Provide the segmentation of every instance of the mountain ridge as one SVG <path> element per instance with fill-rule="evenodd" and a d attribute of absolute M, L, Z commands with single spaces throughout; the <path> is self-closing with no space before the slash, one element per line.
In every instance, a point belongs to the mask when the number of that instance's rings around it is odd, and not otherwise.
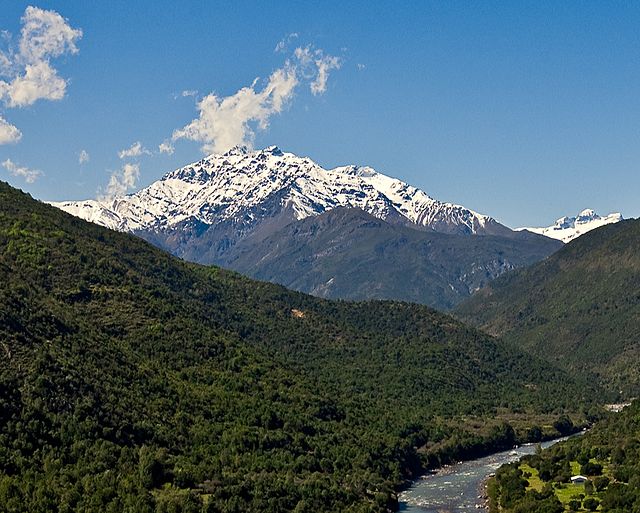
<path fill-rule="evenodd" d="M 591 209 L 584 209 L 576 216 L 564 216 L 558 219 L 553 225 L 546 227 L 531 228 L 531 227 L 518 228 L 517 231 L 528 231 L 559 240 L 566 243 L 592 230 L 605 225 L 619 222 L 624 219 L 621 213 L 611 213 L 605 216 L 601 216 Z"/>
<path fill-rule="evenodd" d="M 455 311 L 458 317 L 564 368 L 594 376 L 613 390 L 622 391 L 625 397 L 636 397 L 640 392 L 640 323 L 640 227 L 640 220 L 630 219 L 597 228 L 575 239 L 546 259 L 529 267 L 505 274 L 458 306 Z"/>
<path fill-rule="evenodd" d="M 562 243 L 541 236 L 522 232 L 512 237 L 490 236 L 469 237 L 415 229 L 409 226 L 387 222 L 359 209 L 337 207 L 329 211 L 294 222 L 259 240 L 249 237 L 239 242 L 225 254 L 218 263 L 254 278 L 282 284 L 290 288 L 325 298 L 358 300 L 369 299 L 392 299 L 421 303 L 443 310 L 448 310 L 504 272 L 539 261 L 560 248 Z"/>
<path fill-rule="evenodd" d="M 491 217 L 475 212 L 462 206 L 433 199 L 421 190 L 401 181 L 382 174 L 369 167 L 353 165 L 324 169 L 309 158 L 283 152 L 276 145 L 252 152 L 238 146 L 222 154 L 213 154 L 198 161 L 167 173 L 159 180 L 135 193 L 110 199 L 98 200 L 52 202 L 52 204 L 72 214 L 113 229 L 132 232 L 165 229 L 188 220 L 209 225 L 227 220 L 266 201 L 272 194 L 281 192 L 282 207 L 289 206 L 293 214 L 291 220 L 299 220 L 339 206 L 360 208 L 382 219 L 395 219 L 446 233 L 485 234 L 506 234 L 512 231 Z"/>

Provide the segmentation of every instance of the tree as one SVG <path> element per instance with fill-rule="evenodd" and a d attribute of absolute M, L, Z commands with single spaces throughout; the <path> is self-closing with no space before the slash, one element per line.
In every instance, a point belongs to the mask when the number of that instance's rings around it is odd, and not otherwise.
<path fill-rule="evenodd" d="M 553 425 L 554 427 L 560 434 L 565 435 L 571 434 L 574 430 L 574 425 L 570 418 L 565 415 L 563 415 L 556 420 Z"/>
<path fill-rule="evenodd" d="M 570 511 L 575 512 L 579 511 L 582 505 L 581 501 L 577 499 L 573 499 L 568 502 L 569 509 Z"/>
<path fill-rule="evenodd" d="M 610 482 L 609 478 L 605 476 L 599 476 L 595 478 L 593 483 L 596 491 L 600 492 L 606 489 Z"/>
<path fill-rule="evenodd" d="M 583 506 L 589 511 L 596 511 L 600 503 L 598 500 L 592 497 L 587 497 L 583 502 Z"/>
<path fill-rule="evenodd" d="M 585 494 L 588 495 L 592 495 L 594 492 L 594 484 L 591 480 L 587 480 L 584 485 L 585 487 Z"/>

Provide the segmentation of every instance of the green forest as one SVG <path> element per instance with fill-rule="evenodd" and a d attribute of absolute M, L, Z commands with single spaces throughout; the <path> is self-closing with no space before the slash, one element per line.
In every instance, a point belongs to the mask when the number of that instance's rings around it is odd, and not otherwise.
<path fill-rule="evenodd" d="M 565 511 L 600 511 L 614 513 L 632 513 L 640 511 L 640 405 L 636 402 L 621 413 L 602 421 L 591 431 L 585 435 L 576 437 L 531 456 L 526 456 L 519 462 L 501 467 L 489 485 L 491 512 L 520 513 L 561 513 Z M 588 479 L 582 483 L 571 483 L 571 477 L 580 475 Z"/>
<path fill-rule="evenodd" d="M 407 479 L 428 467 L 558 434 L 557 426 L 569 430 L 597 417 L 601 389 L 427 307 L 394 302 L 352 302 L 322 300 L 215 268 L 185 263 L 138 239 L 81 221 L 0 183 L 0 510 L 8 512 L 323 512 L 385 512 L 397 508 L 397 491 Z"/>
<path fill-rule="evenodd" d="M 637 397 L 640 393 L 640 347 L 637 342 L 640 336 L 640 220 L 629 220 L 599 228 L 581 236 L 546 259 L 530 267 L 506 274 L 492 282 L 457 309 L 457 315 L 466 322 L 472 323 L 512 344 L 548 360 L 552 364 L 583 376 L 590 376 L 611 391 L 620 392 L 623 397 Z"/>

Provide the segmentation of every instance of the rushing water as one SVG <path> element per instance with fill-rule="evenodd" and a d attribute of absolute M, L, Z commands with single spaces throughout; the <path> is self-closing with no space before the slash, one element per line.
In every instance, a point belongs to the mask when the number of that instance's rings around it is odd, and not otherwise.
<path fill-rule="evenodd" d="M 414 482 L 412 486 L 400 494 L 400 512 L 413 513 L 458 513 L 474 511 L 486 511 L 484 500 L 479 496 L 484 493 L 483 486 L 484 481 L 502 465 L 508 463 L 516 461 L 525 455 L 535 453 L 535 444 L 527 444 L 512 450 L 493 454 L 486 457 L 449 466 L 439 470 L 435 473 L 427 475 Z M 540 444 L 545 448 L 565 439 L 564 438 Z"/>

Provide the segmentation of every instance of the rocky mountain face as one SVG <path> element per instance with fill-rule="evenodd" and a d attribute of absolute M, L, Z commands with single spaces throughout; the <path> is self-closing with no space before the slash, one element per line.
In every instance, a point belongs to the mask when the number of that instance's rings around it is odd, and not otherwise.
<path fill-rule="evenodd" d="M 247 274 L 322 296 L 356 299 L 373 298 L 390 298 L 415 301 L 443 308 L 449 308 L 491 279 L 510 269 L 540 260 L 557 249 L 559 245 L 544 237 L 512 231 L 489 216 L 477 213 L 462 206 L 433 199 L 421 190 L 369 168 L 352 165 L 326 170 L 307 157 L 299 157 L 274 146 L 253 152 L 239 146 L 223 154 L 213 155 L 164 175 L 161 179 L 134 194 L 110 199 L 63 202 L 54 205 L 76 216 L 113 229 L 133 233 L 182 258 L 199 263 L 223 265 Z M 336 209 L 353 210 L 351 214 L 329 215 Z M 309 256 L 303 263 L 294 259 L 301 253 Z M 363 262 L 368 262 L 369 271 L 362 271 Z M 302 236 L 310 229 L 314 236 Z M 365 229 L 373 223 L 376 229 Z"/>
<path fill-rule="evenodd" d="M 601 216 L 591 209 L 585 209 L 576 216 L 565 216 L 557 220 L 554 225 L 548 227 L 532 228 L 521 228 L 518 230 L 526 230 L 530 232 L 539 234 L 562 241 L 566 243 L 596 228 L 609 224 L 616 223 L 623 220 L 622 214 L 618 213 L 612 213 L 605 216 Z"/>
<path fill-rule="evenodd" d="M 504 272 L 539 261 L 560 247 L 561 243 L 544 237 L 523 232 L 515 237 L 492 236 L 470 237 L 415 229 L 381 220 L 362 210 L 339 207 L 322 214 L 294 222 L 257 242 L 249 236 L 225 253 L 221 264 L 258 279 L 274 282 L 321 297 L 349 299 L 396 299 L 431 305 L 440 309 L 449 309 Z"/>

